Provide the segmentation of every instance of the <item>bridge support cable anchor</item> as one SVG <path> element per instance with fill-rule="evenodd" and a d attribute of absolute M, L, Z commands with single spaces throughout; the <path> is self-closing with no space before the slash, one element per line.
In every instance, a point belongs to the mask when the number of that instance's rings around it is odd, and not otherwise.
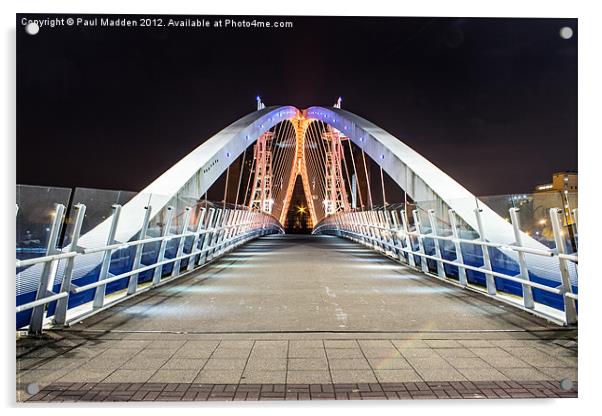
<path fill-rule="evenodd" d="M 86 206 L 82 203 L 74 205 L 74 208 L 77 212 L 76 216 L 70 244 L 70 251 L 76 252 L 78 247 L 78 242 L 86 210 Z M 75 257 L 71 257 L 66 260 L 66 263 L 65 269 L 60 291 L 62 293 L 70 293 L 72 285 L 72 279 Z M 59 325 L 65 325 L 69 299 L 68 296 L 58 300 L 53 321 L 54 324 Z"/>
<path fill-rule="evenodd" d="M 434 246 L 435 250 L 435 256 L 439 259 L 443 259 L 439 240 L 437 237 L 439 236 L 437 224 L 437 220 L 435 216 L 435 211 L 432 209 L 428 209 L 428 216 L 431 229 L 431 233 Z M 447 278 L 445 271 L 443 263 L 441 260 L 437 260 L 436 263 L 437 269 L 437 273 L 440 278 Z"/>
<path fill-rule="evenodd" d="M 561 218 L 564 218 L 563 210 L 558 208 L 551 208 L 549 212 L 557 251 L 559 255 L 558 260 L 561 273 L 563 304 L 564 302 L 565 321 L 567 325 L 574 325 L 577 321 L 577 311 L 575 299 L 566 294 L 573 294 L 568 267 L 568 260 L 562 257 L 563 254 L 567 254 L 565 243 L 562 233 L 561 223 Z"/>
<path fill-rule="evenodd" d="M 107 239 L 106 246 L 110 246 L 116 243 L 115 237 L 122 207 L 119 203 L 112 206 L 112 219 Z M 112 255 L 114 250 L 109 248 L 104 251 L 98 281 L 98 283 L 108 278 Z M 102 308 L 104 305 L 106 293 L 106 284 L 100 284 L 95 290 L 93 305 L 93 308 Z"/>
<path fill-rule="evenodd" d="M 191 207 L 186 207 L 185 209 L 183 222 L 182 226 L 182 230 L 179 234 L 186 234 L 191 226 L 190 221 L 192 209 Z M 187 237 L 183 236 L 179 238 L 178 247 L 176 253 L 176 258 L 180 258 L 182 256 L 185 244 Z M 171 277 L 175 277 L 180 274 L 181 264 L 181 259 L 179 259 L 174 262 L 172 270 Z"/>
<path fill-rule="evenodd" d="M 456 261 L 464 266 L 464 260 L 461 245 L 459 241 L 460 236 L 457 223 L 457 217 L 455 212 L 452 208 L 448 210 L 449 215 L 450 223 L 452 234 L 454 241 L 454 246 L 456 258 Z M 468 285 L 466 271 L 465 267 L 459 266 L 458 269 L 458 274 L 459 282 L 463 287 Z"/>
<path fill-rule="evenodd" d="M 412 212 L 416 231 L 419 233 L 417 237 L 420 256 L 421 269 L 424 273 L 429 274 L 429 270 L 427 262 L 425 255 L 426 255 L 424 244 L 423 235 L 421 228 L 421 221 L 419 217 L 419 212 L 415 208 Z"/>
<path fill-rule="evenodd" d="M 171 225 L 174 213 L 174 210 L 172 206 L 168 206 L 166 209 L 167 213 L 166 219 L 163 230 L 161 236 L 166 237 L 170 235 Z M 164 260 L 166 248 L 169 240 L 165 238 L 161 241 L 160 245 L 157 259 L 157 263 L 160 263 Z M 163 270 L 163 265 L 160 265 L 155 268 L 152 281 L 152 285 L 160 284 Z"/>
<path fill-rule="evenodd" d="M 65 205 L 56 203 L 54 217 L 50 232 L 45 255 L 50 256 L 58 253 L 57 245 L 63 222 L 63 217 L 65 213 Z M 40 300 L 49 295 L 55 278 L 59 260 L 54 260 L 44 263 L 44 265 L 36 294 L 36 301 Z M 42 304 L 33 308 L 28 332 L 32 335 L 37 335 L 41 334 L 46 310 L 46 304 Z"/>
<path fill-rule="evenodd" d="M 148 227 L 150 222 L 150 218 L 152 210 L 152 206 L 143 207 L 145 211 L 141 228 L 140 234 L 138 240 L 143 240 L 147 237 Z M 140 244 L 136 246 L 133 264 L 132 266 L 132 270 L 138 269 L 141 265 L 141 260 L 144 247 L 144 244 Z M 139 274 L 133 274 L 129 279 L 127 293 L 127 295 L 131 295 L 135 294 L 138 288 L 138 282 Z"/>
<path fill-rule="evenodd" d="M 509 211 L 516 241 L 514 245 L 518 247 L 522 247 L 522 238 L 520 228 L 520 220 L 518 214 L 520 208 L 512 207 Z M 526 284 L 522 284 L 523 302 L 525 308 L 532 309 L 535 307 L 531 285 Z M 520 273 L 520 278 L 526 281 L 530 281 L 529 274 L 524 251 L 518 251 L 517 254 Z"/>
<path fill-rule="evenodd" d="M 484 244 L 480 244 L 483 260 L 483 268 L 485 272 L 487 293 L 492 296 L 494 296 L 497 294 L 497 290 L 493 274 L 487 272 L 493 271 L 488 247 Z M 481 215 L 482 209 L 478 208 L 474 209 L 477 225 L 477 231 L 479 235 L 478 241 L 485 243 L 486 241 L 486 237 L 482 221 Z"/>

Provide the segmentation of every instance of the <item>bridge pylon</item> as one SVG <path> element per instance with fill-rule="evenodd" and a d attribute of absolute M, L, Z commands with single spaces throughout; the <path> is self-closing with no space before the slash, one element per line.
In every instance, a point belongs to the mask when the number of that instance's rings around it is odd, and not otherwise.
<path fill-rule="evenodd" d="M 255 168 L 253 186 L 249 203 L 249 208 L 254 211 L 265 212 L 271 214 L 274 201 L 272 198 L 272 155 L 271 144 L 273 136 L 273 132 L 267 131 L 258 138 L 254 148 Z"/>
<path fill-rule="evenodd" d="M 329 125 L 326 130 L 322 134 L 322 138 L 328 143 L 325 160 L 325 187 L 324 212 L 326 216 L 330 215 L 342 210 L 346 211 L 350 209 L 349 203 L 343 177 L 343 169 L 342 165 L 344 157 L 344 150 L 341 142 L 348 139 L 339 131 Z"/>

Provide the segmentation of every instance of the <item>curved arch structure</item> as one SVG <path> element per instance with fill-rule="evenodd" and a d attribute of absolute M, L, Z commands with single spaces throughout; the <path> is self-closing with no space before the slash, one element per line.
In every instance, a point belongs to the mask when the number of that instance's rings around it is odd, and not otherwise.
<path fill-rule="evenodd" d="M 340 131 L 362 149 L 415 201 L 436 201 L 442 208 L 451 207 L 460 218 L 474 229 L 478 229 L 474 213 L 475 201 L 482 210 L 481 216 L 488 240 L 509 244 L 515 241 L 514 231 L 511 225 L 461 185 L 403 142 L 379 127 L 361 117 L 339 108 L 311 107 L 303 112 L 292 106 L 275 106 L 260 109 L 239 119 L 199 146 L 160 176 L 122 207 L 119 225 L 114 240 L 122 242 L 128 241 L 138 233 L 141 227 L 141 214 L 146 206 L 152 206 L 154 216 L 174 198 L 181 196 L 200 198 L 222 174 L 234 160 L 264 133 L 282 121 L 296 119 L 299 134 L 304 134 L 304 130 L 297 122 L 303 118 L 321 120 Z M 111 220 L 107 219 L 79 239 L 79 246 L 87 248 L 105 245 Z M 560 281 L 556 260 L 527 254 L 526 259 L 530 270 L 540 271 Z M 23 293 L 35 288 L 35 283 L 42 267 L 34 266 L 19 272 L 17 293 Z M 92 256 L 76 268 L 78 275 L 83 275 L 100 262 L 100 256 Z M 530 248 L 547 249 L 544 245 L 523 233 L 522 245 Z M 517 253 L 511 250 L 503 250 L 504 254 L 513 260 L 517 260 Z M 302 150 L 297 158 L 296 163 L 302 160 Z M 303 185 L 307 187 L 307 178 L 303 177 Z M 289 201 L 284 201 L 282 206 L 287 207 Z M 305 189 L 306 196 L 312 193 Z"/>
<path fill-rule="evenodd" d="M 348 137 L 368 155 L 415 201 L 433 201 L 445 211 L 449 208 L 453 209 L 460 218 L 476 231 L 478 227 L 474 210 L 477 202 L 480 209 L 483 228 L 487 230 L 487 239 L 506 244 L 516 243 L 513 226 L 443 171 L 397 138 L 364 118 L 339 108 L 311 107 L 304 112 L 307 118 L 320 120 L 334 127 Z M 526 253 L 525 258 L 530 269 L 551 277 L 559 282 L 560 278 L 556 260 Z M 546 246 L 521 231 L 522 243 L 524 247 L 542 250 L 547 250 Z M 515 251 L 507 249 L 499 249 L 513 260 L 518 260 L 518 255 Z M 576 276 L 570 276 L 574 282 Z"/>

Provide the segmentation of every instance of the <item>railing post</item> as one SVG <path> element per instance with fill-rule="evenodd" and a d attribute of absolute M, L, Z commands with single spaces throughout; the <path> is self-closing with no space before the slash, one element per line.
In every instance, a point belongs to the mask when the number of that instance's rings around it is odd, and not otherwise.
<path fill-rule="evenodd" d="M 397 212 L 395 210 L 391 210 L 390 213 L 392 223 L 392 227 L 391 236 L 395 254 L 397 258 L 400 262 L 403 261 L 405 262 L 405 257 L 403 251 L 399 248 L 403 248 L 403 245 L 398 235 L 399 231 L 399 221 L 397 216 Z"/>
<path fill-rule="evenodd" d="M 206 261 L 210 261 L 213 259 L 216 248 L 216 242 L 220 234 L 223 215 L 223 209 L 217 209 L 217 214 L 215 217 L 215 221 L 213 225 L 208 248 Z"/>
<path fill-rule="evenodd" d="M 152 210 L 152 206 L 144 207 L 145 212 L 140 233 L 139 240 L 144 240 L 147 236 L 148 226 L 150 221 L 150 217 Z M 144 248 L 144 244 L 140 244 L 136 246 L 132 270 L 135 270 L 139 268 L 141 264 L 141 260 Z M 127 293 L 127 295 L 132 295 L 136 293 L 138 286 L 138 280 L 140 274 L 136 273 L 129 278 Z"/>
<path fill-rule="evenodd" d="M 456 256 L 456 261 L 464 266 L 464 261 L 460 243 L 458 240 L 460 237 L 457 225 L 457 218 L 454 209 L 450 209 L 448 210 L 453 239 L 454 239 L 454 245 Z M 458 266 L 458 270 L 459 282 L 462 286 L 467 286 L 468 282 L 467 281 L 466 269 L 462 266 Z"/>
<path fill-rule="evenodd" d="M 438 238 L 437 224 L 435 216 L 435 211 L 429 208 L 428 213 L 429 222 L 431 227 L 431 233 L 434 238 L 432 238 L 434 244 L 435 250 L 435 254 L 438 259 L 436 262 L 437 268 L 437 273 L 440 278 L 445 278 L 446 276 L 444 267 L 443 262 L 439 260 L 442 259 L 442 253 L 440 247 L 440 242 Z"/>
<path fill-rule="evenodd" d="M 46 249 L 46 256 L 52 255 L 58 253 L 57 245 L 62 225 L 65 208 L 64 204 L 56 204 L 55 209 L 55 214 L 51 228 Z M 47 296 L 53 283 L 58 264 L 58 260 L 54 260 L 50 262 L 45 262 L 43 268 L 36 294 L 36 300 L 39 300 Z M 36 335 L 42 333 L 43 322 L 47 304 L 43 304 L 33 308 L 30 321 L 29 333 Z"/>
<path fill-rule="evenodd" d="M 423 237 L 421 229 L 421 222 L 419 216 L 418 210 L 416 209 L 412 211 L 416 230 L 418 234 L 417 238 L 419 247 L 419 252 L 424 255 L 426 254 L 424 244 Z M 429 270 L 426 257 L 421 256 L 420 260 L 421 268 L 424 273 L 429 273 Z"/>
<path fill-rule="evenodd" d="M 409 227 L 408 222 L 407 215 L 405 210 L 400 210 L 400 216 L 403 232 L 404 230 L 406 247 L 409 252 L 407 255 L 408 262 L 411 267 L 416 267 L 415 259 L 413 253 L 414 251 L 411 237 L 409 233 Z"/>
<path fill-rule="evenodd" d="M 572 210 L 573 218 L 573 231 L 575 247 L 578 250 L 578 223 L 578 208 L 576 208 Z"/>
<path fill-rule="evenodd" d="M 215 217 L 215 208 L 209 208 L 209 213 L 206 224 L 204 228 L 203 238 L 201 244 L 201 252 L 198 263 L 199 266 L 206 263 L 208 255 L 208 251 L 211 238 L 212 234 L 212 229 Z"/>
<path fill-rule="evenodd" d="M 172 206 L 169 206 L 166 208 L 167 212 L 167 216 L 164 228 L 162 234 L 163 239 L 161 240 L 158 254 L 156 264 L 160 263 L 164 261 L 165 253 L 167 245 L 170 240 L 169 238 L 174 211 Z M 160 284 L 163 269 L 163 265 L 158 265 L 154 270 L 152 285 Z"/>
<path fill-rule="evenodd" d="M 564 304 L 565 318 L 566 324 L 571 325 L 577 323 L 577 313 L 575 300 L 566 296 L 567 293 L 573 293 L 567 264 L 568 260 L 559 256 L 559 265 L 561 273 L 562 285 L 562 295 Z M 551 208 L 549 211 L 555 241 L 558 254 L 567 254 L 566 252 L 565 243 L 561 231 L 561 221 L 559 216 L 563 216 L 563 209 Z"/>
<path fill-rule="evenodd" d="M 112 219 L 106 245 L 111 245 L 116 243 L 115 238 L 122 206 L 115 203 L 112 207 L 113 212 L 112 215 Z M 103 258 L 99 275 L 98 281 L 105 280 L 108 276 L 113 252 L 112 248 L 104 251 Z M 103 284 L 96 287 L 93 304 L 94 309 L 103 307 L 106 293 L 106 285 Z"/>
<path fill-rule="evenodd" d="M 181 257 L 183 253 L 185 242 L 187 238 L 184 234 L 186 234 L 189 230 L 191 213 L 193 208 L 186 206 L 183 221 L 182 230 L 180 234 L 181 236 L 178 243 L 178 247 L 176 251 L 176 258 Z M 172 272 L 170 277 L 177 277 L 180 273 L 181 263 L 181 259 L 177 259 L 173 264 Z"/>
<path fill-rule="evenodd" d="M 497 293 L 494 276 L 490 273 L 486 273 L 493 271 L 492 266 L 488 248 L 485 244 L 480 244 L 482 252 L 483 262 L 483 269 L 485 270 L 486 282 L 487 291 L 489 295 L 495 296 Z M 486 234 L 483 227 L 482 223 L 481 214 L 482 210 L 476 207 L 474 211 L 476 217 L 477 225 L 479 236 L 479 241 L 486 242 Z"/>
<path fill-rule="evenodd" d="M 192 245 L 191 252 L 198 253 L 200 252 L 199 245 L 199 241 L 202 241 L 202 236 L 201 234 L 203 229 L 206 210 L 203 206 L 200 211 L 196 229 L 195 234 Z M 197 259 L 197 255 L 195 255 L 190 257 L 188 261 L 187 270 L 190 271 L 195 267 Z"/>
<path fill-rule="evenodd" d="M 516 241 L 515 244 L 518 247 L 522 247 L 522 238 L 520 228 L 520 221 L 518 215 L 519 208 L 513 207 L 509 209 L 510 215 Z M 519 250 L 517 253 L 520 272 L 520 277 L 526 281 L 530 281 L 527 264 L 525 258 L 525 253 Z M 522 284 L 523 296 L 523 301 L 525 308 L 534 309 L 534 303 L 532 291 L 532 287 L 526 284 Z"/>
<path fill-rule="evenodd" d="M 83 204 L 77 204 L 72 207 L 77 211 L 70 246 L 70 252 L 76 252 L 78 247 L 78 242 L 86 210 L 86 206 Z M 69 296 L 58 299 L 54 317 L 54 323 L 58 325 L 65 325 L 68 306 Z M 71 284 L 74 265 L 75 257 L 71 257 L 66 260 L 66 265 L 60 291 L 62 293 L 69 293 L 71 289 Z"/>

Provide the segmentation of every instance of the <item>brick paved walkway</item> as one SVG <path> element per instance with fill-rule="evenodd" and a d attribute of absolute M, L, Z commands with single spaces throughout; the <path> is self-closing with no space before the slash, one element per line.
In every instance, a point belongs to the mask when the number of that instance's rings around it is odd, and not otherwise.
<path fill-rule="evenodd" d="M 46 387 L 37 394 L 29 398 L 27 402 L 130 401 L 245 401 L 270 400 L 382 400 L 415 399 L 495 399 L 538 398 L 568 398 L 577 397 L 577 383 L 568 391 L 560 388 L 558 384 L 548 381 L 505 382 L 501 381 L 482 381 L 478 382 L 427 382 L 344 384 L 209 384 L 183 383 L 55 383 Z"/>

